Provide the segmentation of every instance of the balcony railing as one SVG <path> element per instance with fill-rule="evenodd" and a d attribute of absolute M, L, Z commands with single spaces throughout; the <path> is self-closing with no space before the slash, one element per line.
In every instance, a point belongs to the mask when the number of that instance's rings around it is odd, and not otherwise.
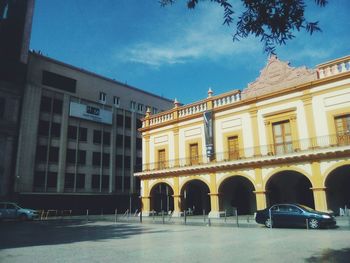
<path fill-rule="evenodd" d="M 350 56 L 348 56 L 323 64 L 319 65 L 317 69 L 318 73 L 319 79 L 321 79 L 339 74 L 341 73 L 350 71 Z"/>
<path fill-rule="evenodd" d="M 174 159 L 160 162 L 149 163 L 145 163 L 141 166 L 135 167 L 135 172 L 142 172 L 164 170 L 168 169 L 200 166 L 215 163 L 222 163 L 234 161 L 239 161 L 256 159 L 266 157 L 280 157 L 308 152 L 312 153 L 319 150 L 346 146 L 350 146 L 350 134 L 340 134 L 327 136 L 317 137 L 309 139 L 303 139 L 282 144 L 275 144 L 265 145 L 257 147 L 243 148 L 233 152 L 223 152 L 215 153 L 214 157 L 210 160 L 206 155 L 194 157 Z"/>
<path fill-rule="evenodd" d="M 239 102 L 241 99 L 240 90 L 235 90 L 230 92 L 216 96 L 211 96 L 204 100 L 194 103 L 182 106 L 179 106 L 178 102 L 175 102 L 175 106 L 173 109 L 153 115 L 147 112 L 145 117 L 142 122 L 142 127 L 144 128 L 171 122 L 171 121 L 183 119 L 206 111 L 209 109 L 214 109 Z"/>

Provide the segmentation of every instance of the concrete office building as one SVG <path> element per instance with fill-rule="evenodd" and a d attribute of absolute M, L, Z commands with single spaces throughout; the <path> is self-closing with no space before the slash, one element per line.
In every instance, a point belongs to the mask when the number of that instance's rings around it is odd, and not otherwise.
<path fill-rule="evenodd" d="M 104 208 L 115 208 L 126 209 L 130 206 L 134 208 L 138 207 L 139 183 L 132 176 L 135 166 L 142 163 L 142 142 L 141 135 L 138 131 L 147 108 L 156 113 L 171 108 L 174 102 L 161 97 L 52 59 L 31 51 L 29 57 L 27 81 L 23 101 L 15 179 L 15 190 L 21 202 L 35 207 L 67 209 Z"/>
<path fill-rule="evenodd" d="M 20 109 L 21 101 L 26 79 L 28 49 L 31 31 L 31 27 L 33 14 L 34 0 L 19 0 L 15 1 L 3 0 L 0 3 L 0 199 L 7 199 L 11 196 L 13 188 L 13 176 L 15 168 L 16 153 L 19 123 L 20 117 Z"/>

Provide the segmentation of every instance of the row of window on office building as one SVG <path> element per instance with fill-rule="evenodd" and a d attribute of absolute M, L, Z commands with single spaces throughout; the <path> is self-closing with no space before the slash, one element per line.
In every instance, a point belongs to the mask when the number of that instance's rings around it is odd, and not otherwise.
<path fill-rule="evenodd" d="M 139 111 L 137 112 L 143 113 L 148 109 L 150 109 L 152 113 L 152 114 L 156 114 L 158 111 L 159 110 L 155 107 L 152 107 L 148 105 L 145 105 L 141 103 L 137 103 L 136 101 L 130 101 L 130 110 L 135 111 Z M 99 95 L 99 102 L 100 102 L 104 104 L 107 102 L 107 94 L 103 92 L 100 92 Z M 113 96 L 113 102 L 114 106 L 118 107 L 120 106 L 121 98 L 117 96 Z"/>
<path fill-rule="evenodd" d="M 86 174 L 82 173 L 76 173 L 78 174 L 70 173 L 65 173 L 64 182 L 64 187 L 65 191 L 71 191 L 75 189 L 77 191 L 85 191 L 89 184 L 92 191 L 97 191 L 101 189 L 103 191 L 108 191 L 110 187 L 110 176 L 108 175 L 92 174 L 89 183 L 86 177 Z M 46 187 L 55 191 L 57 186 L 57 172 L 47 172 L 47 177 L 44 171 L 36 171 L 34 177 L 34 189 L 39 191 Z M 115 178 L 115 191 L 130 191 L 130 180 L 133 179 L 129 176 L 125 176 L 117 175 Z M 136 189 L 140 189 L 140 182 L 138 178 L 134 178 L 136 179 Z"/>

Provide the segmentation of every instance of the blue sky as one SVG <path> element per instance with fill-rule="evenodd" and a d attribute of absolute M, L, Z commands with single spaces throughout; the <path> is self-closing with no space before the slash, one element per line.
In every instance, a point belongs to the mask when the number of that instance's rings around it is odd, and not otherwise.
<path fill-rule="evenodd" d="M 232 42 L 233 29 L 223 25 L 223 12 L 219 6 L 208 1 L 201 4 L 194 10 L 187 10 L 184 0 L 179 0 L 175 5 L 162 8 L 156 0 L 36 0 L 31 41 L 31 48 L 53 58 L 139 88 L 171 99 L 176 98 L 183 103 L 190 103 L 205 98 L 209 87 L 217 94 L 236 89 L 242 89 L 258 77 L 267 60 L 267 54 L 263 54 L 263 46 L 259 40 L 252 37 L 238 42 Z M 306 66 L 312 68 L 323 62 L 350 54 L 350 21 L 349 16 L 350 0 L 331 0 L 326 8 L 316 7 L 313 0 L 306 0 L 308 7 L 306 14 L 309 21 L 318 20 L 323 31 L 311 36 L 303 32 L 296 32 L 296 38 L 283 46 L 277 48 L 277 55 L 282 60 L 289 61 L 292 66 Z M 239 13 L 241 1 L 233 0 L 235 10 Z"/>

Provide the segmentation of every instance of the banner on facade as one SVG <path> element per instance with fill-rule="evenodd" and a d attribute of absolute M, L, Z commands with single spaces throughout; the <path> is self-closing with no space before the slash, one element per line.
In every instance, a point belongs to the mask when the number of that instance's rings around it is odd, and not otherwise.
<path fill-rule="evenodd" d="M 92 106 L 78 103 L 74 102 L 70 102 L 70 109 L 69 116 L 80 118 L 96 122 L 107 124 L 112 124 L 112 112 L 110 111 L 105 110 Z"/>
<path fill-rule="evenodd" d="M 209 159 L 213 158 L 214 154 L 213 134 L 213 112 L 211 111 L 207 111 L 203 113 L 204 123 L 205 136 L 206 150 L 206 154 Z"/>

